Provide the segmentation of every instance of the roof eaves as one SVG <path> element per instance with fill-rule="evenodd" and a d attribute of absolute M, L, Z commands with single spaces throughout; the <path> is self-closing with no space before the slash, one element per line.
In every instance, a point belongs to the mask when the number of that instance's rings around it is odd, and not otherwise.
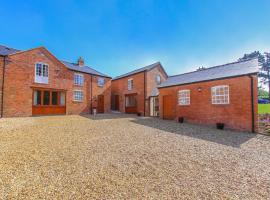
<path fill-rule="evenodd" d="M 227 79 L 240 77 L 245 76 L 256 75 L 259 73 L 257 72 L 251 72 L 253 73 L 249 73 L 240 75 L 229 76 L 217 78 L 211 79 L 207 79 L 199 81 L 196 81 L 184 83 L 178 83 L 166 85 L 162 86 L 162 85 L 156 87 L 159 88 L 165 88 L 177 86 L 186 85 L 197 83 L 212 81 L 218 80 L 222 80 Z"/>

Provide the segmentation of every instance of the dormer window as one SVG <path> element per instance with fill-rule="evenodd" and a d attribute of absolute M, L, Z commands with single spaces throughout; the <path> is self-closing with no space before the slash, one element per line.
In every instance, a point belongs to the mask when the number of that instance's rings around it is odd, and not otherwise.
<path fill-rule="evenodd" d="M 44 63 L 36 63 L 35 68 L 35 83 L 49 84 L 48 83 L 48 65 Z"/>

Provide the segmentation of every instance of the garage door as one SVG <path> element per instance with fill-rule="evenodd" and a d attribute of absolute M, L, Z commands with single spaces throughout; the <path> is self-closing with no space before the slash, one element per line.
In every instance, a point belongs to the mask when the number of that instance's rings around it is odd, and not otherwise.
<path fill-rule="evenodd" d="M 62 114 L 66 114 L 66 92 L 64 91 L 51 90 L 41 89 L 35 89 L 34 88 L 33 93 L 32 116 L 33 115 L 51 115 Z"/>

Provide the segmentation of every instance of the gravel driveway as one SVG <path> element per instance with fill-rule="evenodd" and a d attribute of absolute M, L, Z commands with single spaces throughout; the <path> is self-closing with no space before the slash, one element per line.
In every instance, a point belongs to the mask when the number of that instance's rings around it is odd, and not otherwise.
<path fill-rule="evenodd" d="M 18 198 L 23 199 L 266 199 L 270 197 L 270 137 L 259 135 L 226 131 L 219 131 L 215 129 L 187 124 L 183 124 L 151 118 L 141 118 L 130 115 L 112 115 L 106 114 L 94 118 L 87 116 L 60 116 L 0 119 L 0 199 Z"/>

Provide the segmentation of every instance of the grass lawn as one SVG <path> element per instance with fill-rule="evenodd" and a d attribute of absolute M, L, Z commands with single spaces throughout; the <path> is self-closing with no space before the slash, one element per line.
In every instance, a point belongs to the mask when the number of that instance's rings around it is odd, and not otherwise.
<path fill-rule="evenodd" d="M 261 114 L 270 113 L 270 104 L 259 104 L 258 107 L 258 113 Z"/>

